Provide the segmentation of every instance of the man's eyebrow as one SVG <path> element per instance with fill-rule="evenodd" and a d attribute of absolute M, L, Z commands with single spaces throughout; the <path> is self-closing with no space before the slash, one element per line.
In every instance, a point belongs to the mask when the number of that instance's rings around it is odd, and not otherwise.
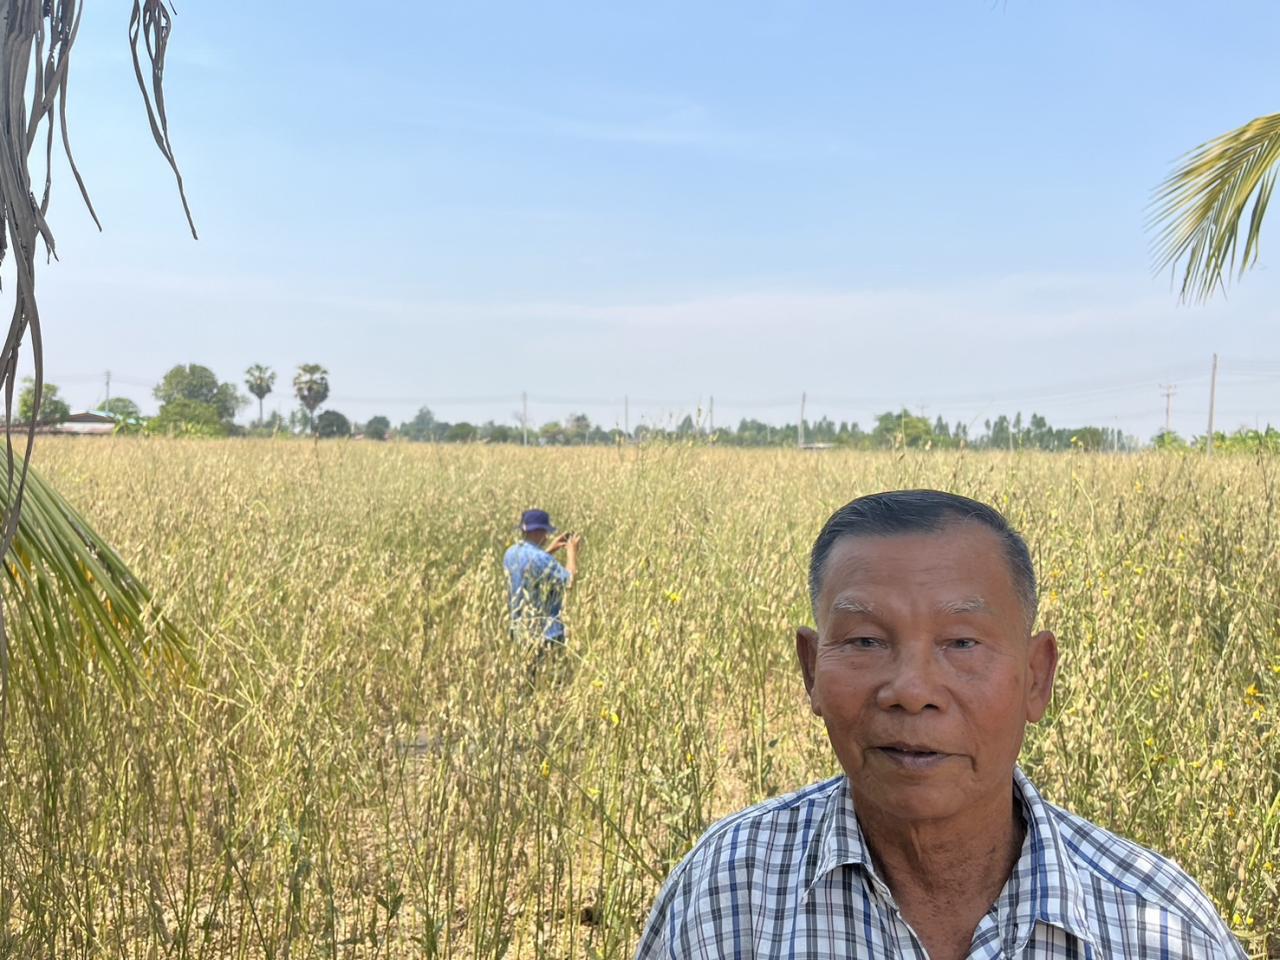
<path fill-rule="evenodd" d="M 957 615 L 984 612 L 990 612 L 990 607 L 981 596 L 973 596 L 941 603 L 938 607 L 939 611 L 946 614 Z"/>
<path fill-rule="evenodd" d="M 874 606 L 870 603 L 859 599 L 855 597 L 840 597 L 832 605 L 832 610 L 848 613 L 869 615 L 874 613 Z"/>

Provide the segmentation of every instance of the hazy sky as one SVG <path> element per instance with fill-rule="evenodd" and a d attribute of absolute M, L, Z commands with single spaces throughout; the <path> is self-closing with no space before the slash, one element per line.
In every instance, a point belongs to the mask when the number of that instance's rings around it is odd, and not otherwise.
<path fill-rule="evenodd" d="M 1165 418 L 1160 384 L 1174 384 L 1173 426 L 1186 434 L 1204 431 L 1211 353 L 1220 352 L 1219 425 L 1280 423 L 1280 284 L 1268 260 L 1280 246 L 1280 221 L 1264 229 L 1261 266 L 1209 307 L 1178 306 L 1168 275 L 1152 276 L 1143 216 L 1150 193 L 1182 152 L 1257 115 L 1280 110 L 1275 57 L 1280 8 L 1272 2 L 896 2 L 636 4 L 263 2 L 194 0 L 179 3 L 166 78 L 172 134 L 201 239 L 188 235 L 172 179 L 149 134 L 127 52 L 127 2 L 88 3 L 71 70 L 72 145 L 106 230 L 96 233 L 64 168 L 56 168 L 52 220 L 62 258 L 41 273 L 48 374 L 77 409 L 98 403 L 110 368 L 113 390 L 155 410 L 150 388 L 173 363 L 200 362 L 239 384 L 249 363 L 264 362 L 281 374 L 266 409 L 290 410 L 289 382 L 298 363 L 318 362 L 330 369 L 331 406 L 358 420 L 382 412 L 398 423 L 426 403 L 440 418 L 513 421 L 523 390 L 537 422 L 580 411 L 612 426 L 629 396 L 631 424 L 682 415 L 715 396 L 715 422 L 794 419 L 805 391 L 809 415 L 868 421 L 875 411 L 903 406 L 977 424 L 1001 411 L 1039 411 L 1060 427 L 1092 422 L 1150 437 Z"/>

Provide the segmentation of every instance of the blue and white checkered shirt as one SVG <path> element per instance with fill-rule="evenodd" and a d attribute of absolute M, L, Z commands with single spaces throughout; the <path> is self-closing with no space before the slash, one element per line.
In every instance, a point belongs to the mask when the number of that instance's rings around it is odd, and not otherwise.
<path fill-rule="evenodd" d="M 842 776 L 749 808 L 716 824 L 676 868 L 659 895 L 637 951 L 638 960 L 745 957 L 875 960 L 882 958 L 927 959 L 927 951 L 900 914 L 889 889 L 878 876 L 855 815 L 847 779 Z M 1007 884 L 974 931 L 969 958 L 1224 960 L 1243 960 L 1245 954 L 1196 883 L 1171 861 L 1044 801 L 1019 769 L 1013 773 L 1027 825 L 1022 851 Z"/>

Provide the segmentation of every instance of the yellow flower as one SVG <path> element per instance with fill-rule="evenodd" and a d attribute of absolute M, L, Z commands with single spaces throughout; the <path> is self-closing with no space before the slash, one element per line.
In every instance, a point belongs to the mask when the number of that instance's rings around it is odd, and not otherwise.
<path fill-rule="evenodd" d="M 541 766 L 540 771 L 541 775 L 544 779 L 549 778 L 551 771 L 550 761 L 544 760 Z"/>
<path fill-rule="evenodd" d="M 668 601 L 673 604 L 679 604 L 682 599 L 682 595 L 678 592 L 672 591 L 667 594 Z"/>

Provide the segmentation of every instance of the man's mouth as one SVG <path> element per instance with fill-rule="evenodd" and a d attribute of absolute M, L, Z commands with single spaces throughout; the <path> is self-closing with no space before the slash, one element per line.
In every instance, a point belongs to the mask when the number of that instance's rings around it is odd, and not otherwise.
<path fill-rule="evenodd" d="M 927 769 L 944 760 L 949 754 L 933 749 L 927 745 L 908 743 L 891 743 L 874 748 L 896 765 L 909 769 Z"/>

